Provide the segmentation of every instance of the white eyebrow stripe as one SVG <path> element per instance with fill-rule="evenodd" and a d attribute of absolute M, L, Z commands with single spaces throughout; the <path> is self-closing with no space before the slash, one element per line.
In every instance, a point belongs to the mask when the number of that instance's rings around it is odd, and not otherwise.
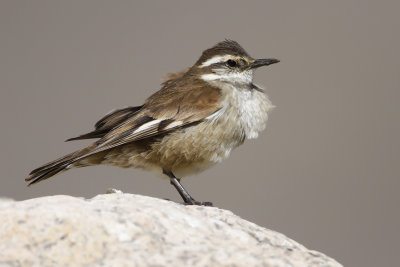
<path fill-rule="evenodd" d="M 215 56 L 209 59 L 201 64 L 200 67 L 201 68 L 212 65 L 212 64 L 225 61 L 233 57 L 229 55 L 224 55 L 226 56 Z"/>
<path fill-rule="evenodd" d="M 133 133 L 137 133 L 145 130 L 151 127 L 152 125 L 157 124 L 162 121 L 158 119 L 156 120 L 154 120 L 144 124 L 137 128 Z"/>

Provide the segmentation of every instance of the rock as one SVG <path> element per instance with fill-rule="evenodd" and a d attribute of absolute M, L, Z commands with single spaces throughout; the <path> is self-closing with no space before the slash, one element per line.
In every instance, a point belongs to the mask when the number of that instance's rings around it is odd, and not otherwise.
<path fill-rule="evenodd" d="M 136 195 L 119 193 L 100 195 L 90 200 L 68 196 L 56 196 L 44 197 L 22 201 L 12 201 L 0 198 L 0 266 L 152 266 L 341 266 L 339 263 L 319 252 L 308 250 L 303 246 L 281 234 L 264 228 L 242 219 L 229 211 L 211 207 L 186 206 L 169 201 Z"/>

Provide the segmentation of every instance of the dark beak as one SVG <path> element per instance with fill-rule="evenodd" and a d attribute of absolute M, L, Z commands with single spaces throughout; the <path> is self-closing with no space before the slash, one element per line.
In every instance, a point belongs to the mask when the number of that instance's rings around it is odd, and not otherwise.
<path fill-rule="evenodd" d="M 254 69 L 255 68 L 262 67 L 260 66 L 265 66 L 273 64 L 280 62 L 280 60 L 271 58 L 272 59 L 257 59 L 252 63 L 250 64 L 250 68 Z"/>

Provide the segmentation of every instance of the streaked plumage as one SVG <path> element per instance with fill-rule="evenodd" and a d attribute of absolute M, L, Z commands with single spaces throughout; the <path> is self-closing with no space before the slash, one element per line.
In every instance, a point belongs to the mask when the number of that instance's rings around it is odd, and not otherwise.
<path fill-rule="evenodd" d="M 33 170 L 26 179 L 31 185 L 53 176 L 58 173 L 74 167 L 80 167 L 103 164 L 125 167 L 143 168 L 161 174 L 166 174 L 172 179 L 176 176 L 181 177 L 201 171 L 228 157 L 231 151 L 246 139 L 256 138 L 265 127 L 267 112 L 272 106 L 264 92 L 252 83 L 253 69 L 260 66 L 256 64 L 269 65 L 279 61 L 272 59 L 265 61 L 252 59 L 242 47 L 234 41 L 226 40 L 205 51 L 194 66 L 178 73 L 169 74 L 161 89 L 148 98 L 142 106 L 124 108 L 111 112 L 96 123 L 94 131 L 67 140 L 99 138 L 96 142 L 87 147 Z M 187 204 L 198 204 L 190 196 L 189 200 L 182 196 Z M 184 194 L 177 188 L 181 195 Z"/>

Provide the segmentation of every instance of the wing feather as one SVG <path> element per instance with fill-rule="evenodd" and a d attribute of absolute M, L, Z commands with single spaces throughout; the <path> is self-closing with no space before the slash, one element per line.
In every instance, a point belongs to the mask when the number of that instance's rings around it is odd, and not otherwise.
<path fill-rule="evenodd" d="M 218 89 L 208 86 L 199 86 L 199 88 L 193 88 L 192 90 L 171 92 L 165 91 L 161 94 L 159 90 L 149 98 L 138 113 L 134 117 L 129 118 L 113 129 L 96 142 L 97 146 L 83 157 L 116 147 L 121 145 L 170 132 L 193 123 L 199 122 L 218 111 L 221 107 L 221 93 Z M 175 93 L 172 97 L 168 97 L 169 93 Z"/>
<path fill-rule="evenodd" d="M 95 130 L 91 132 L 81 135 L 77 137 L 67 139 L 66 141 L 79 140 L 97 138 L 101 138 L 111 130 L 120 124 L 133 116 L 138 113 L 142 106 L 137 106 L 135 107 L 128 107 L 112 111 L 107 114 L 95 124 Z"/>

